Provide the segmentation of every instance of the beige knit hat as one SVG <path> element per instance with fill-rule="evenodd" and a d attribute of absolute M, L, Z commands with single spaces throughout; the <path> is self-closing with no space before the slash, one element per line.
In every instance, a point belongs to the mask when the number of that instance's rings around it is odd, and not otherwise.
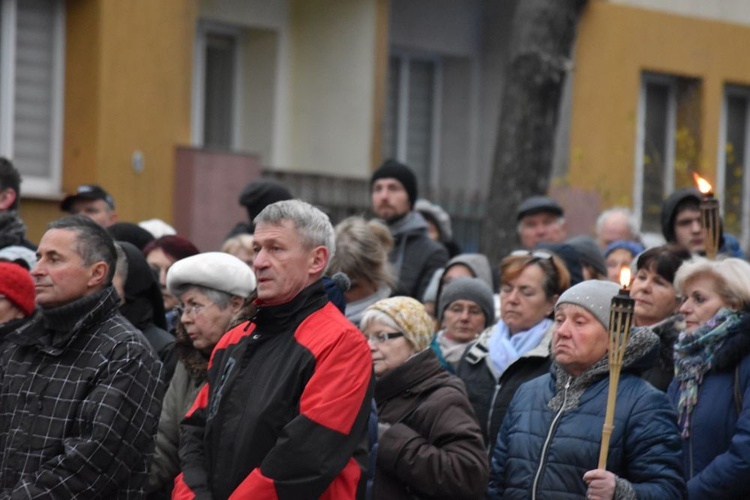
<path fill-rule="evenodd" d="M 422 303 L 410 297 L 400 296 L 383 299 L 370 306 L 367 310 L 375 310 L 384 313 L 394 321 L 400 331 L 404 336 L 415 348 L 418 353 L 428 348 L 432 340 L 434 333 L 434 325 L 432 320 L 426 311 Z"/>

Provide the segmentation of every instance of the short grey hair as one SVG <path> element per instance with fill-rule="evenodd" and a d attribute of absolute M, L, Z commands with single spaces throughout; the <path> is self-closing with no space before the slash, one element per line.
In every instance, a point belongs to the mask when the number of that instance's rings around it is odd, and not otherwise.
<path fill-rule="evenodd" d="M 118 241 L 114 243 L 117 256 L 116 265 L 116 269 L 115 273 L 123 280 L 123 284 L 127 281 L 128 269 L 129 269 L 127 255 L 122 247 Z"/>
<path fill-rule="evenodd" d="M 76 250 L 86 266 L 91 266 L 99 262 L 104 262 L 108 267 L 108 272 L 103 285 L 110 285 L 115 272 L 117 259 L 117 252 L 115 248 L 114 241 L 108 232 L 88 217 L 81 215 L 68 215 L 51 222 L 47 225 L 47 230 L 59 229 L 76 232 Z"/>
<path fill-rule="evenodd" d="M 626 219 L 628 228 L 631 234 L 631 238 L 635 239 L 639 237 L 640 229 L 640 225 L 638 220 L 629 208 L 622 206 L 617 206 L 603 211 L 598 217 L 596 221 L 596 227 L 595 225 L 596 234 L 599 235 L 606 219 L 613 215 L 623 215 Z"/>
<path fill-rule="evenodd" d="M 209 300 L 217 305 L 221 309 L 225 309 L 229 304 L 233 296 L 228 293 L 210 288 L 199 285 L 189 284 L 185 284 L 174 289 L 174 295 L 179 298 L 190 290 L 194 290 L 206 296 Z M 240 297 L 244 300 L 246 299 Z"/>
<path fill-rule="evenodd" d="M 306 247 L 310 249 L 319 246 L 324 246 L 328 249 L 330 261 L 335 252 L 335 232 L 328 216 L 319 209 L 306 202 L 297 199 L 280 201 L 269 205 L 260 212 L 253 221 L 256 226 L 261 223 L 279 225 L 285 220 L 291 221 Z"/>

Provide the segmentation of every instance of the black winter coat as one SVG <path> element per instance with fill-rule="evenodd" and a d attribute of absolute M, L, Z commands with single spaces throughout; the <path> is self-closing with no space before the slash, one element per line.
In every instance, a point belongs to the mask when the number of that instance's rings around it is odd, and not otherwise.
<path fill-rule="evenodd" d="M 164 386 L 160 378 L 161 364 L 141 333 L 117 312 L 116 294 L 112 286 L 57 308 L 39 312 L 6 338 L 7 346 L 2 355 L 3 378 L 0 387 L 0 496 L 10 495 L 14 498 L 82 498 L 131 499 L 142 498 L 152 453 Z"/>
<path fill-rule="evenodd" d="M 489 329 L 482 333 L 479 339 L 467 349 L 459 364 L 456 374 L 462 379 L 466 386 L 469 398 L 479 422 L 488 451 L 493 449 L 502 422 L 513 397 L 520 386 L 530 380 L 548 373 L 550 365 L 549 347 L 552 336 L 552 328 L 550 327 L 539 345 L 512 363 L 498 379 L 490 366 L 489 350 L 488 345 L 490 336 L 494 328 Z"/>

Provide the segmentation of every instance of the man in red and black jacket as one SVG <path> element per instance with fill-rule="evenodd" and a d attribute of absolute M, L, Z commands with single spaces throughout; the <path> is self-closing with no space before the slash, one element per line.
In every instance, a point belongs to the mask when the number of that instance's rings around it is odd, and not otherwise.
<path fill-rule="evenodd" d="M 213 498 L 293 499 L 308 498 L 354 499 L 366 478 L 355 456 L 359 446 L 365 439 L 373 387 L 371 356 L 365 338 L 328 300 L 320 280 L 334 247 L 334 231 L 326 215 L 303 201 L 289 200 L 271 204 L 255 218 L 254 248 L 256 256 L 253 264 L 258 284 L 258 315 L 225 334 L 214 350 L 208 369 L 208 380 L 181 425 L 180 454 L 182 472 L 175 482 L 174 499 Z"/>

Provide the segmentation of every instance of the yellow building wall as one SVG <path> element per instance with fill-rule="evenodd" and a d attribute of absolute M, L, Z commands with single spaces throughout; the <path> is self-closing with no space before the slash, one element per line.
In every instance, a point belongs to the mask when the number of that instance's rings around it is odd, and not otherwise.
<path fill-rule="evenodd" d="M 120 220 L 135 222 L 155 216 L 171 222 L 172 209 L 175 146 L 190 143 L 190 97 L 193 45 L 197 7 L 196 0 L 71 0 L 66 3 L 66 44 L 62 191 L 69 192 L 82 183 L 98 183 L 113 195 Z M 38 241 L 48 221 L 59 216 L 59 200 L 23 200 L 21 213 L 29 229 L 28 234 L 32 241 Z M 134 151 L 142 151 L 145 169 L 139 174 L 130 166 Z"/>
<path fill-rule="evenodd" d="M 747 48 L 750 44 L 750 27 L 722 22 L 679 16 L 607 3 L 600 0 L 592 0 L 579 22 L 574 63 L 574 82 L 568 178 L 564 180 L 568 185 L 600 193 L 603 207 L 618 205 L 632 205 L 639 96 L 642 72 L 648 71 L 701 79 L 700 169 L 713 183 L 716 177 L 720 117 L 725 83 L 750 85 L 750 65 L 745 64 Z"/>

